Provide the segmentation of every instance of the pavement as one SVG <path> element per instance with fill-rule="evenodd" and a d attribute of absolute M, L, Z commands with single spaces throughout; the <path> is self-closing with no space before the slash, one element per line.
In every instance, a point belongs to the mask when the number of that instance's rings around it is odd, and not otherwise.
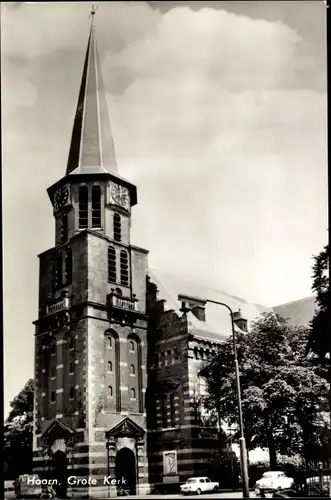
<path fill-rule="evenodd" d="M 235 492 L 227 490 L 228 491 L 223 491 L 216 493 L 211 492 L 211 493 L 202 494 L 201 497 L 214 498 L 212 499 L 225 498 L 243 498 L 242 491 L 235 491 Z M 158 500 L 165 499 L 174 500 L 181 499 L 181 500 L 189 498 L 194 498 L 197 496 L 193 495 L 188 497 L 180 494 L 151 494 L 146 496 L 143 498 L 154 499 L 152 500 L 160 499 Z M 250 498 L 259 498 L 254 492 L 250 492 Z M 137 496 L 127 496 L 126 499 L 137 499 Z"/>
<path fill-rule="evenodd" d="M 243 498 L 242 491 L 235 491 L 235 492 L 226 490 L 228 491 L 224 491 L 216 493 L 209 493 L 201 496 L 215 499 L 224 498 L 232 498 L 234 499 L 239 498 Z M 172 500 L 183 499 L 188 497 L 178 494 L 151 494 L 146 496 L 141 495 L 141 498 L 145 498 L 153 500 L 160 500 L 167 499 Z M 7 500 L 16 498 L 14 491 L 10 491 L 5 493 L 4 498 Z M 121 498 L 125 499 L 130 500 L 130 499 L 135 500 L 139 499 L 139 495 L 135 496 L 117 497 L 110 497 L 115 499 Z M 250 492 L 250 498 L 259 498 L 254 492 Z M 111 500 L 107 497 L 101 498 L 100 496 L 100 500 Z M 192 498 L 191 495 L 189 498 Z M 272 495 L 269 496 L 272 497 Z"/>

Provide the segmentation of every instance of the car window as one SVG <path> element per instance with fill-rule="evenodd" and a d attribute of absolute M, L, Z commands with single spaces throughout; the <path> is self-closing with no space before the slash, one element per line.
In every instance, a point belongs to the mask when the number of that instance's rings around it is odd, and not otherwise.
<path fill-rule="evenodd" d="M 211 482 L 209 478 L 206 478 L 205 481 L 206 483 L 210 483 Z"/>
<path fill-rule="evenodd" d="M 195 483 L 196 481 L 196 479 L 189 479 L 188 478 L 187 483 Z"/>
<path fill-rule="evenodd" d="M 200 483 L 204 483 L 206 481 L 204 479 L 200 479 L 199 481 Z"/>

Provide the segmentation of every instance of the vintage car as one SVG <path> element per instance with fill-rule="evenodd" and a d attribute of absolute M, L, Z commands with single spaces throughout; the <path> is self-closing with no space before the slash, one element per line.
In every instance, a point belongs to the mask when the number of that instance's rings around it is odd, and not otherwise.
<path fill-rule="evenodd" d="M 320 476 L 310 477 L 306 479 L 306 483 L 309 484 L 315 484 L 319 485 L 322 481 L 322 485 L 326 484 L 327 486 L 330 482 L 330 476 L 328 475 L 322 474 L 321 478 Z"/>
<path fill-rule="evenodd" d="M 261 479 L 256 482 L 254 489 L 256 494 L 262 494 L 265 492 L 269 492 L 291 488 L 294 484 L 294 479 L 290 477 L 285 476 L 284 472 L 278 471 L 270 471 L 263 474 Z"/>
<path fill-rule="evenodd" d="M 219 483 L 213 482 L 207 477 L 192 477 L 194 478 L 189 478 L 185 484 L 181 485 L 180 490 L 182 494 L 195 494 L 199 495 L 203 493 L 210 492 L 214 491 L 214 492 L 218 491 Z"/>
<path fill-rule="evenodd" d="M 42 489 L 38 475 L 33 475 L 25 474 L 20 476 L 14 481 L 14 486 L 16 498 L 26 498 L 30 497 L 35 498 L 40 498 L 42 493 Z"/>
<path fill-rule="evenodd" d="M 308 486 L 314 486 L 321 490 L 328 496 L 330 496 L 330 486 L 331 484 L 330 479 L 330 475 L 327 475 L 323 473 L 321 476 L 310 477 L 306 479 L 306 483 Z"/>

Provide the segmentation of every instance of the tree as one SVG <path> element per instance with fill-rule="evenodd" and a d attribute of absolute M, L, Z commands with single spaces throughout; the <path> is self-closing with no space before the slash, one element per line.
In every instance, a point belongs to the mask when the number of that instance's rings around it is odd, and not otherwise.
<path fill-rule="evenodd" d="M 7 478 L 14 478 L 23 473 L 28 473 L 32 471 L 32 459 L 33 455 L 32 450 L 33 428 L 33 411 L 34 389 L 34 382 L 31 378 L 10 404 L 11 410 L 4 426 L 4 451 L 5 473 Z"/>
<path fill-rule="evenodd" d="M 330 353 L 330 333 L 331 329 L 330 314 L 330 302 L 329 279 L 329 247 L 327 244 L 318 255 L 314 257 L 312 290 L 316 295 L 316 302 L 319 308 L 316 312 L 311 322 L 311 332 L 309 340 L 308 348 L 314 352 L 318 356 L 320 361 L 325 362 L 327 353 Z"/>
<path fill-rule="evenodd" d="M 258 446 L 269 449 L 270 467 L 274 470 L 277 466 L 277 453 L 291 455 L 299 453 L 308 460 L 305 442 L 319 444 L 321 427 L 320 416 L 320 409 L 325 400 L 327 392 L 326 381 L 316 373 L 316 369 L 305 356 L 309 333 L 308 329 L 291 327 L 282 319 L 271 313 L 265 313 L 253 323 L 251 333 L 236 333 L 238 356 L 241 375 L 242 402 L 247 448 L 252 449 Z M 228 339 L 220 347 L 218 354 L 204 366 L 202 373 L 206 380 L 208 396 L 204 403 L 210 408 L 218 408 L 221 418 L 231 425 L 238 424 L 238 416 L 235 381 L 232 339 Z"/>

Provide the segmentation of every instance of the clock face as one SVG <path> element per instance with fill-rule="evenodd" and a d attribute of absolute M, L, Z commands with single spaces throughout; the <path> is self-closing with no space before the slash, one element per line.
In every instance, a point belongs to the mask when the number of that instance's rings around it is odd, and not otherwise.
<path fill-rule="evenodd" d="M 54 197 L 54 202 L 53 202 L 55 210 L 59 210 L 65 206 L 68 200 L 69 196 L 69 190 L 68 186 L 64 186 L 55 192 Z"/>
<path fill-rule="evenodd" d="M 110 190 L 111 192 L 111 198 L 112 202 L 126 209 L 128 211 L 130 207 L 129 192 L 127 188 L 116 184 L 111 184 Z"/>

